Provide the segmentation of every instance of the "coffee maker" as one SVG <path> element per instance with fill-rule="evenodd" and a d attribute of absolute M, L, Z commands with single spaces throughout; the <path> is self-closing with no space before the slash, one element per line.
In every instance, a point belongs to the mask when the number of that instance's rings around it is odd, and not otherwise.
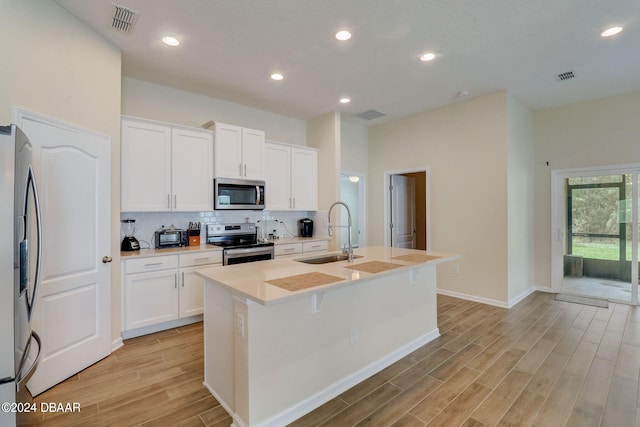
<path fill-rule="evenodd" d="M 313 237 L 313 222 L 314 221 L 309 218 L 304 218 L 299 220 L 299 236 L 302 237 Z"/>
<path fill-rule="evenodd" d="M 134 237 L 135 229 L 135 219 L 122 219 L 121 222 L 122 230 L 124 234 L 124 238 L 121 244 L 121 251 L 135 251 L 141 249 L 138 240 Z"/>

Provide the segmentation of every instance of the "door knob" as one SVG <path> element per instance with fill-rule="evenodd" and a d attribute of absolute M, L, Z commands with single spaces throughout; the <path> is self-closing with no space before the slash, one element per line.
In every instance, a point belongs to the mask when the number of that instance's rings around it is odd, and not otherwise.
<path fill-rule="evenodd" d="M 106 264 L 106 263 L 110 263 L 112 262 L 112 258 L 108 256 L 104 256 L 102 259 L 102 262 Z"/>

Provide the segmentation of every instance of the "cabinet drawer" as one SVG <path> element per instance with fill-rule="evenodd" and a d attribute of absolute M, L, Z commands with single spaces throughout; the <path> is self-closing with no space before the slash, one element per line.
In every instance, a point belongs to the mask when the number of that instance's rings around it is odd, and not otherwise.
<path fill-rule="evenodd" d="M 222 263 L 222 250 L 216 251 L 211 251 L 188 254 L 179 254 L 179 267 L 190 267 L 218 263 Z"/>
<path fill-rule="evenodd" d="M 302 253 L 302 244 L 298 243 L 293 243 L 289 244 L 279 244 L 275 245 L 274 252 L 276 257 L 286 255 L 298 254 Z"/>
<path fill-rule="evenodd" d="M 154 271 L 178 267 L 178 255 L 168 255 L 166 256 L 162 256 L 134 259 L 125 261 L 125 274 L 129 274 L 136 273 Z"/>
<path fill-rule="evenodd" d="M 305 242 L 303 244 L 303 253 L 322 251 L 327 251 L 328 249 L 328 241 L 324 240 L 323 241 Z"/>

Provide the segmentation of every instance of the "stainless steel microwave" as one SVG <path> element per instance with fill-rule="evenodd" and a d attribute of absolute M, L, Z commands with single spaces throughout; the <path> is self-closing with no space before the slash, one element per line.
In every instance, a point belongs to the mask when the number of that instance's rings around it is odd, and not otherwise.
<path fill-rule="evenodd" d="M 214 210 L 263 210 L 265 207 L 265 182 L 260 180 L 251 180 L 232 178 L 214 178 Z"/>

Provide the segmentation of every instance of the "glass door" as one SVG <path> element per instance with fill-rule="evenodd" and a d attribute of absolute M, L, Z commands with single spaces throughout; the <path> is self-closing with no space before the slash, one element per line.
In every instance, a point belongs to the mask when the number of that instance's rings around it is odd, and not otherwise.
<path fill-rule="evenodd" d="M 561 230 L 557 244 L 562 246 L 561 259 L 555 260 L 561 267 L 554 287 L 558 292 L 637 305 L 638 269 L 638 171 L 615 171 L 568 173 L 558 181 L 563 186 L 564 202 L 556 208 L 556 215 L 564 218 L 564 225 L 557 224 Z"/>

